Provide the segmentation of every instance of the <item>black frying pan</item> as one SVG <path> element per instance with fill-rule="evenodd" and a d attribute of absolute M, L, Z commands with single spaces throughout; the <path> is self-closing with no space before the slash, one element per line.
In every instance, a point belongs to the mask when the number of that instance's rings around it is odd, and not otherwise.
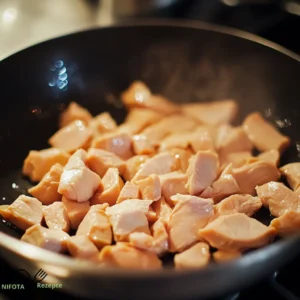
<path fill-rule="evenodd" d="M 78 102 L 95 114 L 107 110 L 121 123 L 126 113 L 120 104 L 119 95 L 132 81 L 138 79 L 147 83 L 154 92 L 159 92 L 176 102 L 207 101 L 228 98 L 235 98 L 240 106 L 239 121 L 252 111 L 259 110 L 273 122 L 280 124 L 282 132 L 291 137 L 293 144 L 283 157 L 281 163 L 285 163 L 299 160 L 296 144 L 300 137 L 300 100 L 300 57 L 274 44 L 249 34 L 199 23 L 185 23 L 158 21 L 93 30 L 74 34 L 48 41 L 24 50 L 0 62 L 1 103 L 0 116 L 0 203 L 9 204 L 31 184 L 21 177 L 20 168 L 29 150 L 46 148 L 48 138 L 56 131 L 59 112 L 71 100 Z M 213 264 L 202 270 L 181 272 L 168 269 L 158 272 L 144 272 L 112 270 L 102 270 L 86 262 L 81 262 L 25 244 L 8 236 L 19 237 L 21 233 L 1 222 L 0 245 L 0 254 L 16 267 L 27 270 L 29 274 L 35 274 L 41 267 L 48 275 L 43 282 L 61 282 L 65 290 L 85 298 L 126 299 L 185 299 L 195 297 L 200 298 L 217 296 L 243 288 L 276 270 L 300 252 L 300 239 L 296 236 L 275 242 L 270 246 L 252 252 L 233 262 L 220 265 Z M 270 221 L 270 215 L 262 210 L 256 217 L 265 224 Z"/>

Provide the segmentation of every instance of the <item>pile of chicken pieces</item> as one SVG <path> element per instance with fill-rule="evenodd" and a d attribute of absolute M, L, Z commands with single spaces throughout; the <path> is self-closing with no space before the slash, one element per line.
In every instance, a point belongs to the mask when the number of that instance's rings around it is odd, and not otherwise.
<path fill-rule="evenodd" d="M 291 163 L 278 168 L 280 156 L 290 143 L 289 138 L 283 135 L 257 112 L 249 114 L 240 127 L 230 126 L 238 111 L 237 104 L 232 100 L 204 103 L 175 104 L 160 95 L 153 94 L 143 82 L 135 82 L 120 96 L 128 111 L 125 122 L 118 126 L 109 113 L 104 112 L 94 117 L 87 110 L 72 101 L 60 117 L 60 128 L 49 140 L 51 148 L 38 151 L 30 151 L 23 164 L 23 174 L 38 184 L 27 190 L 31 196 L 21 195 L 10 205 L 1 207 L 0 212 L 3 218 L 25 231 L 21 240 L 58 253 L 67 253 L 78 259 L 86 259 L 104 266 L 137 269 L 157 269 L 162 267 L 161 257 L 169 252 L 174 253 L 174 264 L 177 269 L 204 268 L 210 261 L 223 262 L 239 257 L 246 250 L 261 247 L 271 242 L 277 234 L 281 236 L 296 233 L 300 228 L 300 163 Z M 267 207 L 274 218 L 268 227 L 252 217 L 262 206 Z M 289 187 L 280 182 L 281 176 L 287 179 Z M 261 153 L 253 157 L 254 149 Z"/>

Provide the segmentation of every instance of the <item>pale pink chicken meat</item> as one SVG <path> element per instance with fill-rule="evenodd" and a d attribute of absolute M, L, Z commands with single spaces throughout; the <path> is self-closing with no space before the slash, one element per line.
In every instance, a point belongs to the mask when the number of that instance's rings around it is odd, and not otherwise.
<path fill-rule="evenodd" d="M 146 155 L 135 155 L 126 161 L 126 164 L 124 173 L 122 174 L 123 178 L 127 181 L 130 181 L 141 167 L 143 166 L 146 161 L 150 159 L 150 157 Z"/>
<path fill-rule="evenodd" d="M 105 150 L 111 152 L 120 157 L 120 158 L 125 160 L 133 156 L 132 145 L 132 140 L 129 134 L 128 133 L 116 132 L 111 132 L 113 133 L 109 133 L 103 134 L 98 137 L 94 138 L 91 145 L 92 148 L 97 148 Z"/>
<path fill-rule="evenodd" d="M 256 187 L 256 191 L 258 196 L 266 207 L 268 207 L 272 215 L 276 217 L 283 216 L 286 212 L 291 211 L 300 211 L 300 195 L 299 195 L 288 188 L 282 183 L 272 181 L 263 185 Z"/>
<path fill-rule="evenodd" d="M 188 180 L 186 186 L 188 190 L 191 195 L 195 195 L 199 194 L 204 191 L 204 189 L 211 185 L 214 180 L 216 179 L 218 171 L 219 164 L 218 157 L 216 153 L 211 151 L 198 151 L 194 157 L 190 161 L 189 166 L 187 170 Z"/>
<path fill-rule="evenodd" d="M 71 153 L 75 152 L 76 150 L 81 148 L 86 149 L 89 145 L 92 138 L 93 133 L 91 129 L 85 125 L 83 121 L 77 120 L 73 122 L 62 128 L 53 135 L 48 141 L 51 146 L 65 151 Z"/>
<path fill-rule="evenodd" d="M 219 156 L 221 168 L 228 166 L 230 164 L 232 164 L 232 167 L 240 167 L 247 163 L 248 158 L 249 159 L 252 159 L 252 153 L 249 151 L 243 151 L 239 152 L 233 152 L 224 154 Z"/>
<path fill-rule="evenodd" d="M 55 202 L 51 204 L 43 207 L 43 213 L 45 221 L 46 224 L 49 229 L 57 230 L 61 230 L 67 232 L 71 231 L 70 230 L 70 221 L 68 217 L 67 212 L 63 203 L 64 202 Z"/>
<path fill-rule="evenodd" d="M 142 199 L 156 201 L 160 199 L 162 195 L 161 184 L 160 179 L 156 174 L 152 174 L 144 179 L 137 181 L 136 184 L 139 188 L 141 192 L 142 198 Z"/>
<path fill-rule="evenodd" d="M 167 151 L 174 157 L 175 161 L 175 165 L 174 169 L 185 173 L 189 165 L 189 159 L 192 157 L 193 153 L 191 150 L 187 149 L 186 150 L 178 148 L 174 148 Z"/>
<path fill-rule="evenodd" d="M 237 113 L 238 109 L 236 102 L 232 100 L 225 100 L 221 101 L 218 101 L 206 103 L 190 103 L 182 105 L 182 110 L 186 115 L 190 116 L 196 120 L 201 123 L 213 125 L 226 124 L 232 122 L 235 117 Z"/>
<path fill-rule="evenodd" d="M 279 131 L 262 117 L 260 113 L 256 112 L 247 116 L 243 123 L 243 128 L 254 145 L 259 151 L 266 151 L 274 149 L 278 150 L 281 154 L 290 144 L 290 139 L 286 136 L 282 135 Z"/>
<path fill-rule="evenodd" d="M 58 188 L 60 180 L 61 175 L 63 171 L 63 167 L 59 164 L 54 164 L 49 171 L 36 186 L 31 187 L 28 191 L 32 196 L 36 198 L 40 201 L 45 205 L 48 205 L 56 201 L 60 201 L 62 196 L 58 192 Z"/>
<path fill-rule="evenodd" d="M 176 197 L 180 199 L 182 198 L 175 206 L 170 216 L 168 223 L 168 227 L 170 246 L 170 250 L 173 252 L 179 252 L 184 250 L 199 240 L 198 234 L 198 230 L 205 227 L 208 224 L 209 220 L 213 215 L 213 203 L 212 199 L 205 199 L 193 196 L 181 195 L 177 194 Z"/>
<path fill-rule="evenodd" d="M 106 245 L 110 245 L 112 242 L 112 233 L 111 226 L 108 219 L 107 215 L 105 213 L 105 206 L 101 205 L 93 205 L 89 210 L 83 219 L 79 226 L 77 230 L 76 235 L 86 235 L 95 245 L 99 249 Z"/>
<path fill-rule="evenodd" d="M 199 242 L 188 249 L 180 253 L 175 255 L 174 258 L 175 268 L 178 269 L 197 269 L 202 268 L 208 265 L 211 256 L 210 253 L 209 249 L 209 245 L 203 242 Z"/>
<path fill-rule="evenodd" d="M 191 134 L 190 139 L 190 144 L 191 148 L 194 152 L 210 150 L 215 150 L 214 142 L 212 136 L 211 136 L 209 131 L 206 131 L 202 129 L 199 129 L 197 130 Z"/>
<path fill-rule="evenodd" d="M 59 230 L 54 230 L 43 227 L 39 224 L 37 224 L 27 229 L 21 239 L 23 241 L 42 248 L 55 252 L 59 253 L 63 253 L 67 251 L 67 243 L 70 237 L 66 232 Z"/>
<path fill-rule="evenodd" d="M 20 195 L 13 203 L 4 209 L 1 210 L 1 214 L 5 220 L 10 222 L 19 228 L 25 230 L 30 227 L 36 224 L 40 224 L 43 218 L 42 204 L 37 198 L 29 197 L 24 195 Z"/>
<path fill-rule="evenodd" d="M 150 140 L 145 135 L 141 134 L 139 135 L 135 135 L 132 137 L 133 151 L 136 155 L 151 155 L 155 153 L 156 151 Z"/>
<path fill-rule="evenodd" d="M 139 186 L 136 185 L 128 181 L 127 181 L 122 188 L 118 197 L 116 203 L 119 203 L 125 200 L 132 199 L 140 199 L 141 195 L 141 192 Z"/>
<path fill-rule="evenodd" d="M 117 130 L 117 124 L 116 122 L 111 116 L 108 112 L 104 112 L 100 114 L 91 119 L 89 123 L 89 128 L 91 128 L 94 136 L 100 135 L 104 133 L 111 132 Z"/>
<path fill-rule="evenodd" d="M 277 231 L 278 235 L 283 236 L 299 233 L 300 229 L 300 211 L 289 210 L 279 217 L 272 220 L 270 226 L 274 227 Z"/>
<path fill-rule="evenodd" d="M 172 209 L 169 204 L 165 201 L 164 197 L 163 196 L 160 200 L 153 202 L 151 206 L 159 219 L 165 223 L 167 223 L 172 212 Z"/>
<path fill-rule="evenodd" d="M 215 252 L 214 251 L 213 256 L 214 260 L 218 263 L 226 262 L 232 260 L 236 259 L 240 257 L 241 257 L 241 253 L 237 251 L 229 251 L 219 250 Z"/>
<path fill-rule="evenodd" d="M 92 116 L 89 111 L 78 104 L 74 102 L 72 102 L 68 105 L 67 109 L 62 112 L 60 116 L 59 125 L 61 128 L 66 126 L 74 121 L 79 120 L 83 122 L 87 125 L 92 119 Z"/>
<path fill-rule="evenodd" d="M 105 150 L 93 148 L 90 148 L 87 153 L 86 163 L 89 168 L 94 172 L 98 174 L 101 177 L 103 177 L 109 168 L 117 168 L 120 174 L 123 174 L 125 170 L 126 166 L 126 162 L 119 157 L 115 154 L 111 152 Z"/>
<path fill-rule="evenodd" d="M 109 266 L 122 268 L 129 269 L 134 269 L 151 270 L 160 269 L 162 266 L 162 262 L 158 258 L 153 252 L 145 251 L 137 249 L 131 246 L 127 243 L 119 242 L 115 245 L 109 246 L 105 246 L 102 250 L 99 257 L 100 260 L 104 265 Z"/>
<path fill-rule="evenodd" d="M 234 214 L 222 215 L 208 224 L 205 228 L 199 230 L 199 237 L 205 240 L 213 247 L 228 251 L 244 251 L 248 249 L 261 247 L 266 245 L 271 242 L 276 234 L 276 230 L 272 227 L 268 227 L 256 220 L 247 216 L 245 213 L 235 213 Z"/>
<path fill-rule="evenodd" d="M 56 148 L 51 148 L 38 151 L 33 151 L 35 150 L 30 151 L 24 162 L 23 169 L 23 174 L 28 176 L 34 182 L 42 180 L 44 176 L 51 168 L 54 164 L 58 163 L 64 166 L 68 161 L 71 155 L 66 152 Z"/>
<path fill-rule="evenodd" d="M 279 163 L 280 158 L 280 154 L 278 150 L 274 149 L 271 149 L 271 150 L 260 153 L 257 157 L 259 160 L 267 162 L 271 164 L 272 164 L 277 167 Z"/>
<path fill-rule="evenodd" d="M 295 191 L 299 188 L 300 184 L 300 163 L 296 162 L 294 163 L 290 163 L 285 165 L 280 168 L 281 173 L 285 176 L 290 187 Z"/>

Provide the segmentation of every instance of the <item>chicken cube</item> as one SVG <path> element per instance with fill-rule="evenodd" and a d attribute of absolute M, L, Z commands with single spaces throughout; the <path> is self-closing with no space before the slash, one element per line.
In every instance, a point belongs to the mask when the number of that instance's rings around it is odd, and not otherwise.
<path fill-rule="evenodd" d="M 98 261 L 99 250 L 97 248 L 91 240 L 85 235 L 76 235 L 76 236 L 69 237 L 71 238 L 67 241 L 67 245 L 68 251 L 73 257 L 81 259 L 85 259 L 94 260 Z"/>
<path fill-rule="evenodd" d="M 300 227 L 300 213 L 299 209 L 298 211 L 289 210 L 277 218 L 273 219 L 271 222 L 270 226 L 274 227 L 279 235 L 281 236 L 285 236 L 294 234 L 299 233 Z"/>
<path fill-rule="evenodd" d="M 46 205 L 43 209 L 43 213 L 45 221 L 45 222 L 49 229 L 56 230 L 63 230 L 61 231 L 69 232 L 70 228 L 70 221 L 68 217 L 67 212 L 63 203 L 61 202 L 55 202 L 47 206 Z"/>
<path fill-rule="evenodd" d="M 136 185 L 128 181 L 127 181 L 120 192 L 118 199 L 117 199 L 116 203 L 119 203 L 125 200 L 132 199 L 140 199 L 140 188 Z"/>
<path fill-rule="evenodd" d="M 124 179 L 127 181 L 130 181 L 134 176 L 137 172 L 144 164 L 150 157 L 146 155 L 136 155 L 126 161 L 126 164 L 124 173 L 122 174 Z"/>
<path fill-rule="evenodd" d="M 229 251 L 219 250 L 215 252 L 214 251 L 213 256 L 214 260 L 218 263 L 226 262 L 232 260 L 239 258 L 241 255 L 241 253 L 237 251 Z"/>
<path fill-rule="evenodd" d="M 297 190 L 300 185 L 300 163 L 294 162 L 296 163 L 290 163 L 285 165 L 280 168 L 281 173 L 285 176 L 290 187 L 295 191 Z"/>
<path fill-rule="evenodd" d="M 142 199 L 156 201 L 160 199 L 161 197 L 161 185 L 159 177 L 155 174 L 153 174 L 144 179 L 137 181 L 136 184 L 139 188 L 141 192 L 142 198 Z"/>
<path fill-rule="evenodd" d="M 133 149 L 134 153 L 138 155 L 151 155 L 155 153 L 155 149 L 154 147 L 145 135 L 139 134 L 140 135 L 135 135 L 132 137 Z"/>
<path fill-rule="evenodd" d="M 89 123 L 89 127 L 92 129 L 94 136 L 96 136 L 104 133 L 111 132 L 115 131 L 117 129 L 117 125 L 115 121 L 108 112 L 103 112 L 92 119 Z"/>

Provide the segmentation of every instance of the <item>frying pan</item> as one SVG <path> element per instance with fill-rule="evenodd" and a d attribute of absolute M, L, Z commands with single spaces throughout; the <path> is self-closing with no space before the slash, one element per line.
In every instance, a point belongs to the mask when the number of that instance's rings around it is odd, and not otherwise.
<path fill-rule="evenodd" d="M 120 123 L 126 114 L 118 95 L 133 81 L 139 79 L 148 84 L 155 93 L 161 93 L 176 103 L 218 100 L 228 98 L 234 98 L 240 105 L 239 122 L 251 111 L 260 111 L 285 134 L 290 136 L 293 142 L 289 150 L 282 156 L 281 164 L 298 160 L 300 113 L 299 91 L 300 58 L 282 47 L 252 35 L 234 30 L 195 22 L 157 21 L 142 21 L 82 32 L 58 38 L 30 47 L 3 60 L 0 64 L 1 103 L 0 116 L 0 200 L 2 204 L 10 203 L 26 190 L 31 184 L 21 176 L 20 168 L 29 150 L 47 148 L 47 138 L 57 130 L 58 115 L 70 100 L 75 101 L 87 107 L 94 114 L 108 110 Z M 108 269 L 104 270 L 87 262 L 82 262 L 23 243 L 15 239 L 22 234 L 14 228 L 2 222 L 0 237 L 0 254 L 13 266 L 34 275 L 41 268 L 48 274 L 43 283 L 61 283 L 66 291 L 85 298 L 126 299 L 180 299 L 214 297 L 242 289 L 278 269 L 300 252 L 300 236 L 294 236 L 277 241 L 271 245 L 249 253 L 237 260 L 219 265 L 211 263 L 206 269 L 191 271 L 177 271 L 168 267 L 161 271 L 135 271 Z M 270 220 L 269 214 L 262 209 L 256 217 L 267 225 Z"/>

